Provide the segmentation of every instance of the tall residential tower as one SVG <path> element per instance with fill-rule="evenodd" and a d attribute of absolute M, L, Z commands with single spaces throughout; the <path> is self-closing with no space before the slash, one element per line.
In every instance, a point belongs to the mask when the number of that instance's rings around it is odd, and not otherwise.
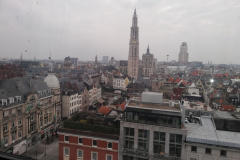
<path fill-rule="evenodd" d="M 186 42 L 182 42 L 182 45 L 180 47 L 179 60 L 178 59 L 179 64 L 184 64 L 184 65 L 188 63 L 188 57 L 189 53 L 187 53 L 188 51 L 188 47 Z"/>
<path fill-rule="evenodd" d="M 129 48 L 128 65 L 128 77 L 129 75 L 132 79 L 133 78 L 137 79 L 138 75 L 139 56 L 139 29 L 137 25 L 137 20 L 138 22 L 136 11 L 136 9 L 135 9 L 132 21 L 132 24 L 130 36 Z"/>

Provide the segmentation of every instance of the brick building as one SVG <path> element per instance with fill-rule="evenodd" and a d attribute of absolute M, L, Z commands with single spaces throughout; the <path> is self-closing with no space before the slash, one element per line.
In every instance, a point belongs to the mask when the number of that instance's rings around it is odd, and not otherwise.
<path fill-rule="evenodd" d="M 64 128 L 60 128 L 58 131 L 59 137 L 59 160 L 117 160 L 118 158 L 118 149 L 119 137 L 115 135 L 106 134 L 93 132 L 76 130 L 68 129 Z"/>

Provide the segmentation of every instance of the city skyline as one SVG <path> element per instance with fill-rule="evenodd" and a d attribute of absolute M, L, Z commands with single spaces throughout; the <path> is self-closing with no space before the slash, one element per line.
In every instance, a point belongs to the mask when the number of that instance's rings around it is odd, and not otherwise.
<path fill-rule="evenodd" d="M 240 40 L 238 36 L 240 33 L 240 6 L 238 1 L 213 1 L 206 3 L 200 3 L 203 1 L 191 1 L 185 0 L 184 2 L 170 1 L 149 1 L 147 2 L 134 0 L 117 2 L 107 1 L 102 2 L 94 1 L 83 2 L 75 1 L 68 2 L 62 1 L 32 1 L 26 0 L 25 3 L 13 1 L 1 1 L 0 4 L 0 29 L 1 35 L 0 42 L 2 45 L 0 52 L 1 58 L 19 58 L 22 52 L 24 58 L 35 59 L 47 59 L 51 53 L 53 59 L 63 59 L 67 56 L 76 57 L 83 61 L 89 60 L 93 61 L 97 53 L 99 61 L 103 55 L 107 55 L 119 60 L 127 60 L 128 55 L 129 33 L 129 29 L 135 7 L 137 10 L 139 25 L 139 50 L 140 58 L 145 52 L 149 43 L 151 51 L 159 61 L 166 61 L 169 54 L 169 61 L 178 59 L 179 49 L 182 42 L 187 42 L 189 51 L 189 61 L 198 61 L 229 64 L 230 63 L 238 63 L 240 47 L 239 44 Z"/>

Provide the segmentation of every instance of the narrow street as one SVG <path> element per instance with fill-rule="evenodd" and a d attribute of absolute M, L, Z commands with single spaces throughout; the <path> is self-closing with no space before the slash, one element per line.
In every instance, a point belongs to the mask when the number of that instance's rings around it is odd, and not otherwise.
<path fill-rule="evenodd" d="M 45 145 L 44 143 L 40 142 L 34 147 L 30 150 L 23 154 L 23 156 L 29 157 L 34 159 L 43 160 L 58 160 L 59 158 L 58 152 L 59 154 L 58 148 L 59 150 L 58 143 L 58 138 L 55 137 L 53 142 L 52 142 L 49 144 Z M 45 146 L 46 148 L 46 157 L 45 154 Z M 36 151 L 37 148 L 37 153 Z"/>

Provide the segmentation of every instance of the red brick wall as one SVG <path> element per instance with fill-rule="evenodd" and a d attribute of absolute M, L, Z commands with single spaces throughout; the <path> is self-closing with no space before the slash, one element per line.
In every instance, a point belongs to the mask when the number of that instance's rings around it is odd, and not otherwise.
<path fill-rule="evenodd" d="M 71 143 L 72 144 L 65 143 L 61 143 L 64 142 L 64 137 L 63 135 L 59 135 L 59 160 L 63 160 L 64 148 L 65 147 L 69 147 L 70 149 L 70 160 L 76 160 L 77 158 L 77 150 L 79 149 L 83 150 L 83 160 L 91 160 L 91 152 L 97 152 L 98 154 L 98 160 L 105 160 L 106 158 L 106 154 L 108 154 L 112 155 L 113 159 L 114 160 L 118 160 L 118 152 L 116 152 L 118 149 L 118 143 L 116 142 L 111 142 L 113 143 L 112 147 L 113 147 L 111 151 L 111 149 L 107 149 L 107 141 L 105 140 L 100 140 L 96 138 L 98 141 L 98 147 L 92 147 L 92 139 L 83 137 L 83 145 L 80 144 L 79 146 L 78 141 L 78 137 L 70 136 L 69 137 L 69 143 Z"/>

